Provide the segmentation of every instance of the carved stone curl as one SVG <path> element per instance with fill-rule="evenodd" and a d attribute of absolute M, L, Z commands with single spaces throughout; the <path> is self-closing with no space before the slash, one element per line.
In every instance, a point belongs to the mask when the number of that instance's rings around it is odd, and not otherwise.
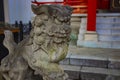
<path fill-rule="evenodd" d="M 30 33 L 30 36 L 25 39 L 18 44 L 15 43 L 13 38 L 13 34 L 9 31 L 5 31 L 5 34 L 4 45 L 9 51 L 9 55 L 4 58 L 1 63 L 0 70 L 5 80 L 42 80 L 41 75 L 43 78 L 43 80 L 67 80 L 67 75 L 59 65 L 58 63 L 66 57 L 68 49 L 69 38 L 71 30 L 70 27 L 70 21 L 72 10 L 69 6 L 53 5 L 42 5 L 38 6 L 32 5 L 32 10 L 36 15 L 33 21 L 32 25 L 33 27 Z"/>

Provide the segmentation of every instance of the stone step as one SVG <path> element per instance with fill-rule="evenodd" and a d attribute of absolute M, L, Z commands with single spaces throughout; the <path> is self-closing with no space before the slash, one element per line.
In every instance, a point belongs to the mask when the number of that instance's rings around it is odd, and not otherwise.
<path fill-rule="evenodd" d="M 108 59 L 109 62 L 112 61 L 120 62 L 120 53 L 119 55 L 120 49 L 113 49 L 105 48 L 107 49 L 99 48 L 89 48 L 79 47 L 73 46 L 69 46 L 68 54 L 66 58 L 72 59 L 70 58 L 74 59 L 72 58 L 77 59 L 83 59 L 98 60 L 107 61 Z"/>
<path fill-rule="evenodd" d="M 111 47 L 115 49 L 120 49 L 120 41 L 114 41 L 110 44 L 113 45 Z"/>
<path fill-rule="evenodd" d="M 95 31 L 100 35 L 105 36 L 103 35 L 108 36 L 106 35 L 111 36 L 120 36 L 120 29 L 111 29 L 113 30 L 107 29 L 100 29 Z"/>
<path fill-rule="evenodd" d="M 98 39 L 98 34 L 94 31 L 87 31 L 84 36 L 84 40 L 87 41 L 97 41 Z"/>
<path fill-rule="evenodd" d="M 97 26 L 95 27 L 98 29 L 114 29 L 112 30 L 119 29 L 120 31 L 120 23 L 96 23 Z"/>
<path fill-rule="evenodd" d="M 71 22 L 81 22 L 81 18 L 79 17 L 72 17 L 71 20 Z"/>
<path fill-rule="evenodd" d="M 120 76 L 120 70 L 110 69 L 101 68 L 91 67 L 82 67 L 81 70 L 81 72 L 90 73 L 100 74 L 111 75 L 116 76 Z"/>
<path fill-rule="evenodd" d="M 103 23 L 101 24 L 106 23 L 119 23 L 120 21 L 120 16 L 118 17 L 119 16 L 113 17 L 107 16 L 109 17 L 97 17 L 96 22 L 97 23 Z"/>
<path fill-rule="evenodd" d="M 118 30 L 119 29 L 120 31 L 120 23 L 118 24 L 112 24 L 108 23 L 110 24 L 106 23 L 107 24 L 100 23 L 95 24 L 98 26 L 96 26 L 97 30 L 107 30 L 105 29 L 109 30 L 107 29 L 112 30 Z M 81 28 L 86 28 L 87 26 L 86 25 L 88 24 L 84 23 L 81 23 L 80 26 L 84 26 Z"/>
<path fill-rule="evenodd" d="M 60 62 L 60 64 L 67 65 L 80 66 L 93 67 L 106 68 L 107 68 L 110 61 L 108 61 L 108 60 L 104 58 L 100 58 L 92 56 L 88 56 L 78 55 L 71 55 L 71 57 L 69 58 L 67 58 Z"/>
<path fill-rule="evenodd" d="M 120 30 L 118 29 L 114 30 L 111 31 L 112 35 L 119 35 L 120 34 Z"/>
<path fill-rule="evenodd" d="M 118 13 L 97 13 L 96 16 L 99 17 L 109 17 L 109 16 L 113 17 L 120 16 L 120 14 Z M 87 17 L 87 14 L 72 14 L 72 16 L 79 16 L 82 17 L 80 16 Z"/>
<path fill-rule="evenodd" d="M 69 78 L 70 79 L 75 80 L 76 79 L 80 79 L 80 71 L 81 67 L 77 66 L 67 65 L 60 65 L 67 74 L 68 74 Z"/>
<path fill-rule="evenodd" d="M 70 61 L 70 65 L 74 65 L 77 66 L 75 65 L 80 66 L 93 67 L 105 68 L 109 67 L 108 66 L 109 61 L 105 60 L 107 61 L 103 60 L 99 60 L 87 59 L 81 59 L 71 58 Z"/>
<path fill-rule="evenodd" d="M 120 22 L 120 17 L 97 17 L 96 22 L 98 24 L 119 24 Z M 70 20 L 73 21 L 81 21 L 81 23 L 87 23 L 87 18 L 80 18 L 82 19 L 77 18 L 74 18 Z"/>
<path fill-rule="evenodd" d="M 85 47 L 96 48 L 105 48 L 116 49 L 120 49 L 120 41 L 98 41 L 100 42 L 96 41 L 88 41 L 78 40 L 77 42 L 77 46 Z"/>
<path fill-rule="evenodd" d="M 120 50 L 118 49 L 110 49 L 94 48 L 85 48 L 73 46 L 70 46 L 69 48 L 67 57 L 60 63 L 63 68 L 68 74 L 70 79 L 75 80 L 120 80 L 120 53 L 119 55 Z"/>
<path fill-rule="evenodd" d="M 117 38 L 115 37 L 119 38 L 120 37 L 120 30 L 110 31 L 112 30 L 98 30 L 96 31 L 100 38 L 100 36 L 107 38 L 108 37 L 113 38 Z M 81 35 L 80 33 L 78 36 Z M 119 39 L 118 40 L 120 41 Z"/>
<path fill-rule="evenodd" d="M 77 44 L 78 46 L 87 47 L 91 47 L 96 48 L 94 47 L 101 48 L 113 48 L 120 49 L 120 48 L 119 44 L 120 46 L 119 40 L 120 42 L 120 14 L 116 13 L 109 13 L 111 14 L 105 13 L 99 13 L 101 14 L 97 14 L 96 27 L 96 31 L 98 35 L 98 37 L 96 36 L 93 35 L 92 38 L 90 35 L 86 35 L 87 23 L 87 17 L 86 19 L 87 14 L 83 15 L 82 16 L 84 16 L 85 17 L 81 18 L 81 21 L 79 32 Z M 80 16 L 82 15 L 77 14 L 75 15 L 74 13 L 74 16 L 78 16 L 82 17 Z M 96 37 L 98 38 L 97 40 L 99 41 L 96 41 Z M 95 41 L 93 41 L 94 39 Z"/>
<path fill-rule="evenodd" d="M 96 41 L 84 41 L 80 40 L 82 41 L 78 40 L 77 42 L 77 46 L 87 47 L 96 48 L 111 48 L 116 49 L 114 48 L 116 47 L 113 48 L 112 46 L 112 43 L 111 42 L 103 41 L 100 42 Z M 120 47 L 119 47 L 115 48 L 117 49 L 119 49 Z"/>
<path fill-rule="evenodd" d="M 100 42 L 96 41 L 88 41 L 78 40 L 77 42 L 77 46 L 87 47 L 96 48 L 107 48 L 116 49 L 120 49 L 120 41 L 98 41 Z"/>
<path fill-rule="evenodd" d="M 71 22 L 71 26 L 74 26 L 72 27 L 76 26 L 80 27 L 80 22 Z"/>
<path fill-rule="evenodd" d="M 113 79 L 111 78 L 116 78 L 113 80 L 120 80 L 120 70 L 110 69 L 101 68 L 91 67 L 87 67 L 81 66 L 83 67 L 79 66 L 67 65 L 60 65 L 69 76 L 70 79 L 87 80 L 108 80 L 109 77 L 109 80 Z"/>
<path fill-rule="evenodd" d="M 119 70 L 109 69 L 100 68 L 90 67 L 82 67 L 81 70 L 80 76 L 81 80 L 120 80 L 120 71 Z"/>
<path fill-rule="evenodd" d="M 119 57 L 120 57 L 119 55 L 116 55 L 116 53 L 107 55 L 106 56 L 102 54 L 102 50 L 100 55 L 97 55 L 97 53 L 92 53 L 94 54 L 88 53 L 84 53 L 79 55 L 75 53 L 70 55 L 68 56 L 70 57 L 68 57 L 59 63 L 65 65 L 82 66 L 81 67 L 83 66 L 86 67 L 95 67 L 99 68 L 112 69 L 119 69 L 120 71 L 120 61 Z"/>
<path fill-rule="evenodd" d="M 118 34 L 118 35 L 99 35 L 98 38 L 99 41 L 112 41 L 115 42 L 118 41 L 118 42 L 120 41 L 120 35 Z M 119 44 L 120 44 L 120 43 Z"/>

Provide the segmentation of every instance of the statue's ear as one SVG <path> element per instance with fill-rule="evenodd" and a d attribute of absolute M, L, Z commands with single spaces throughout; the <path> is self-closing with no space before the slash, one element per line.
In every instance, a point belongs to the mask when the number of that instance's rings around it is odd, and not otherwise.
<path fill-rule="evenodd" d="M 72 14 L 73 8 L 69 6 L 65 6 L 68 11 Z"/>
<path fill-rule="evenodd" d="M 32 3 L 31 8 L 34 14 L 38 14 L 39 6 L 33 5 Z"/>
<path fill-rule="evenodd" d="M 31 7 L 34 14 L 38 15 L 44 13 L 44 14 L 48 14 L 48 6 L 47 5 L 43 5 L 37 6 L 32 4 Z"/>

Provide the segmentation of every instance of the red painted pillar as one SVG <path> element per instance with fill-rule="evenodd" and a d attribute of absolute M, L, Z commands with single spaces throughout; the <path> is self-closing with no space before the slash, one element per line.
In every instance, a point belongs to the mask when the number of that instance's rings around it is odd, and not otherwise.
<path fill-rule="evenodd" d="M 96 12 L 97 4 L 97 0 L 88 0 L 88 12 L 87 25 L 87 30 L 90 31 L 96 31 Z"/>

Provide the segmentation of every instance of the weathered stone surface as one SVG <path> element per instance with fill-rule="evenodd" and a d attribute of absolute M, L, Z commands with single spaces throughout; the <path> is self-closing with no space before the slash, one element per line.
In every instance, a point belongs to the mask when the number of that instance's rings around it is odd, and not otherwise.
<path fill-rule="evenodd" d="M 94 31 L 87 31 L 84 36 L 84 40 L 87 41 L 98 41 L 98 34 Z"/>
<path fill-rule="evenodd" d="M 66 58 L 58 63 L 63 64 L 67 65 L 70 64 L 70 59 L 68 58 Z"/>
<path fill-rule="evenodd" d="M 41 6 L 32 5 L 32 10 L 36 16 L 35 17 L 32 24 L 32 29 L 29 36 L 18 44 L 15 44 L 14 42 L 13 35 L 10 31 L 6 31 L 5 34 L 4 44 L 7 49 L 8 47 L 9 53 L 9 55 L 4 58 L 1 63 L 0 70 L 2 74 L 2 75 L 5 79 L 6 80 L 66 80 L 68 77 L 66 73 L 64 71 L 59 65 L 58 63 L 66 57 L 68 49 L 68 45 L 70 40 L 70 34 L 71 30 L 70 25 L 70 20 L 72 12 L 72 8 L 68 7 L 70 6 L 54 5 L 39 5 Z"/>
<path fill-rule="evenodd" d="M 0 74 L 0 80 L 3 80 L 1 73 Z"/>
<path fill-rule="evenodd" d="M 81 74 L 80 72 L 80 76 L 81 80 L 105 80 L 106 76 L 106 75 L 99 74 L 91 73 L 86 73 L 82 72 Z"/>
<path fill-rule="evenodd" d="M 119 16 L 113 17 L 107 16 L 109 17 L 98 17 L 96 22 L 99 23 L 119 23 L 120 19 L 120 17 Z"/>
<path fill-rule="evenodd" d="M 70 65 L 83 66 L 94 67 L 107 68 L 108 66 L 109 61 L 99 60 L 85 59 L 79 59 L 75 58 L 77 59 L 73 58 L 70 58 Z"/>
<path fill-rule="evenodd" d="M 65 71 L 68 75 L 69 77 L 69 79 L 74 79 L 72 80 L 79 79 L 79 76 L 81 67 L 79 66 L 67 65 L 61 65 L 61 66 Z"/>
<path fill-rule="evenodd" d="M 113 69 L 120 69 L 120 62 L 111 61 L 108 65 L 108 68 Z"/>
<path fill-rule="evenodd" d="M 68 74 L 69 78 L 74 80 L 78 79 L 79 80 L 80 72 L 76 71 L 66 71 L 66 70 L 64 71 Z"/>
<path fill-rule="evenodd" d="M 116 76 L 120 76 L 120 70 L 112 69 L 101 68 L 91 67 L 82 67 L 81 70 L 81 72 L 88 73 L 100 74 L 109 75 Z"/>
<path fill-rule="evenodd" d="M 104 80 L 120 80 L 120 76 L 115 76 L 110 75 L 106 76 L 106 79 Z"/>
<path fill-rule="evenodd" d="M 120 22 L 120 18 L 119 14 L 114 14 L 112 13 L 108 14 L 104 13 L 106 14 L 97 14 L 96 25 L 96 30 L 98 37 L 94 36 L 90 36 L 90 35 L 85 36 L 86 28 L 87 28 L 85 24 L 87 24 L 84 18 L 83 19 L 82 21 L 81 19 L 81 23 L 80 27 L 81 25 L 79 32 L 77 44 L 77 46 L 87 47 L 96 48 L 109 48 L 116 49 L 120 49 L 120 42 L 119 44 L 120 38 L 120 25 L 119 20 Z M 97 39 L 99 41 L 96 41 L 96 37 Z M 83 24 L 84 22 L 84 26 Z"/>
<path fill-rule="evenodd" d="M 80 59 L 76 59 L 72 58 L 74 59 L 70 58 L 70 65 L 82 66 L 81 65 L 83 64 L 80 64 Z"/>
<path fill-rule="evenodd" d="M 60 65 L 64 70 L 69 71 L 75 71 L 79 72 L 81 68 L 80 66 L 67 65 Z"/>
<path fill-rule="evenodd" d="M 81 59 L 80 62 L 82 65 L 83 66 L 93 67 L 97 67 L 100 68 L 98 67 L 103 68 L 107 68 L 108 66 L 108 61 L 96 60 L 91 60 L 87 59 L 89 60 L 85 59 Z"/>
<path fill-rule="evenodd" d="M 119 80 L 120 78 L 120 74 L 119 70 L 111 69 L 100 68 L 90 67 L 82 67 L 81 71 L 79 72 L 81 72 L 80 75 L 81 79 L 84 80 Z"/>

